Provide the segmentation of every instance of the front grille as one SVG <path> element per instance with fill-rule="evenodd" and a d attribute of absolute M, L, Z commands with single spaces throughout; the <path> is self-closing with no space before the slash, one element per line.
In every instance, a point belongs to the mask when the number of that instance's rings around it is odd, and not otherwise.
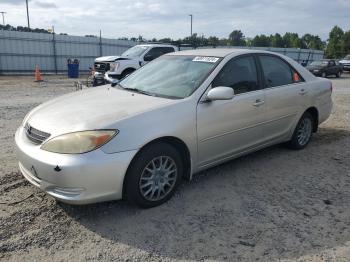
<path fill-rule="evenodd" d="M 110 64 L 108 63 L 99 62 L 95 62 L 94 66 L 95 70 L 96 71 L 104 74 L 106 72 L 110 70 Z"/>
<path fill-rule="evenodd" d="M 25 125 L 25 129 L 26 135 L 30 141 L 31 139 L 31 141 L 36 144 L 40 144 L 44 141 L 49 137 L 50 137 L 50 134 L 39 130 L 34 128 L 27 123 Z"/>

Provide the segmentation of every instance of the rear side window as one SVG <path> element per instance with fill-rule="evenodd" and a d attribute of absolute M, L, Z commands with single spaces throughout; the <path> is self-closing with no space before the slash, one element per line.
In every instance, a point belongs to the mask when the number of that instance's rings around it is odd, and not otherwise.
<path fill-rule="evenodd" d="M 176 51 L 173 49 L 175 48 L 169 47 L 162 47 L 162 54 L 166 54 L 172 52 Z"/>
<path fill-rule="evenodd" d="M 212 87 L 223 86 L 230 87 L 234 89 L 235 94 L 239 94 L 257 90 L 259 89 L 257 73 L 255 61 L 252 56 L 245 56 L 247 57 L 235 58 L 231 59 L 233 60 L 228 61 L 221 71 L 217 75 L 212 83 Z"/>
<path fill-rule="evenodd" d="M 286 85 L 303 81 L 301 77 L 289 64 L 285 62 L 281 59 L 277 57 L 264 55 L 260 55 L 260 60 L 266 84 L 266 87 L 274 87 L 279 86 Z"/>
<path fill-rule="evenodd" d="M 170 47 L 153 47 L 148 53 L 148 55 L 151 55 L 154 59 L 157 58 L 162 55 L 167 53 L 174 52 L 174 49 Z"/>

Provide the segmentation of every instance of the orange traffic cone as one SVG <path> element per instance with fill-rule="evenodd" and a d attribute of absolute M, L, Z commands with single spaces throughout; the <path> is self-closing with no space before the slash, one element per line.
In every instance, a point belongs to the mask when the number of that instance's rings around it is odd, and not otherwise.
<path fill-rule="evenodd" d="M 36 64 L 35 73 L 35 82 L 39 82 L 43 81 L 41 75 L 39 68 L 38 64 L 37 66 Z"/>

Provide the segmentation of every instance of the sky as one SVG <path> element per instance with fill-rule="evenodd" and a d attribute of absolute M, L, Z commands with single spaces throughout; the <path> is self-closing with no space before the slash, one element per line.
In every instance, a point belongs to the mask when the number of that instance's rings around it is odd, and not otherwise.
<path fill-rule="evenodd" d="M 323 40 L 327 40 L 329 32 L 334 25 L 338 25 L 346 31 L 350 29 L 350 0 L 230 0 L 102 0 L 29 0 L 30 23 L 31 27 L 47 29 L 54 25 L 56 33 L 67 33 L 71 35 L 98 35 L 101 28 L 103 37 L 111 38 L 128 37 L 137 37 L 141 35 L 146 39 L 170 37 L 175 40 L 190 35 L 190 19 L 189 14 L 193 14 L 193 32 L 207 36 L 227 37 L 231 31 L 238 29 L 242 31 L 246 37 L 253 37 L 258 34 L 269 34 L 291 32 L 295 32 L 301 35 L 308 33 L 319 35 Z M 25 0 L 0 0 L 0 11 L 5 11 L 5 24 L 27 26 Z"/>

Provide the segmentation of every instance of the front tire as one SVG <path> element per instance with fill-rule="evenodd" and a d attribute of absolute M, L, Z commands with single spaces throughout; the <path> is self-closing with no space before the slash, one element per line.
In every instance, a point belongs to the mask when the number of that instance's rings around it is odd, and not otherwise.
<path fill-rule="evenodd" d="M 288 147 L 292 149 L 299 150 L 305 148 L 311 140 L 312 134 L 314 127 L 314 120 L 312 116 L 309 112 L 305 112 L 299 121 L 294 131 L 292 138 L 288 143 Z"/>
<path fill-rule="evenodd" d="M 135 71 L 135 69 L 129 68 L 131 69 L 127 69 L 123 71 L 120 77 L 120 80 L 124 79 L 126 77 Z"/>
<path fill-rule="evenodd" d="M 126 197 L 129 202 L 143 208 L 149 208 L 157 206 L 167 201 L 172 197 L 181 181 L 183 173 L 183 163 L 179 153 L 172 145 L 165 143 L 158 143 L 149 146 L 142 150 L 138 154 L 132 162 L 126 176 Z"/>

